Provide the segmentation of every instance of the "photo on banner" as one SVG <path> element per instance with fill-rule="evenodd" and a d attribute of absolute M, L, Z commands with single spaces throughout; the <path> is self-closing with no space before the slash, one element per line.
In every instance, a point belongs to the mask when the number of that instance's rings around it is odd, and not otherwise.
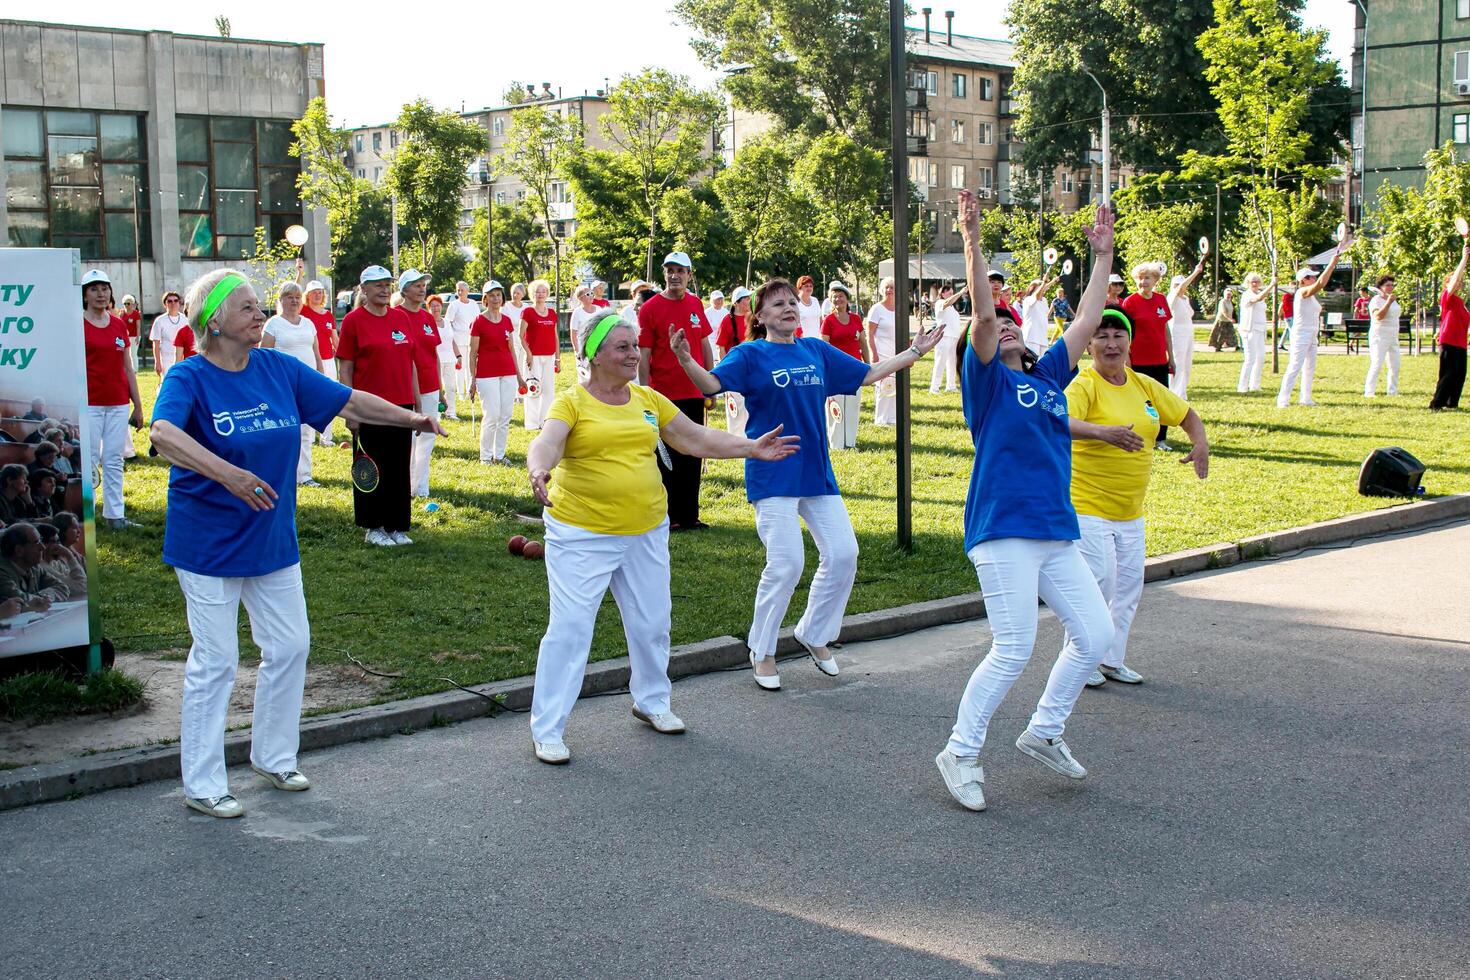
<path fill-rule="evenodd" d="M 85 585 L 54 574 L 66 596 L 44 609 L 0 618 L 0 658 L 87 646 L 101 640 L 96 587 L 97 564 L 93 507 L 93 476 L 86 465 L 88 440 L 87 389 L 81 302 L 79 253 L 75 249 L 7 248 L 0 251 L 0 477 L 8 464 L 26 467 L 26 492 L 11 505 L 19 515 L 12 522 L 59 523 L 56 516 L 67 512 L 79 520 L 81 539 L 70 546 L 85 551 Z M 51 550 L 69 545 L 57 541 L 42 552 L 42 566 L 66 567 Z M 55 484 L 39 471 L 37 455 L 49 458 L 54 447 L 56 461 L 48 470 Z"/>

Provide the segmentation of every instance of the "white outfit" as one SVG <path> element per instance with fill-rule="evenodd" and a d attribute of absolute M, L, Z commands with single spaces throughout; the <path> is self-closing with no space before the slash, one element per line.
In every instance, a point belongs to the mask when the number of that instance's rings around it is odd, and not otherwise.
<path fill-rule="evenodd" d="M 317 334 L 314 323 L 303 316 L 294 324 L 279 314 L 271 317 L 264 326 L 263 333 L 275 338 L 275 348 L 293 357 L 315 372 L 317 360 L 315 349 Z M 296 477 L 297 484 L 312 479 L 312 447 L 317 435 L 309 426 L 300 425 L 301 436 Z"/>
<path fill-rule="evenodd" d="M 895 355 L 896 329 L 895 312 L 888 310 L 881 302 L 875 304 L 869 309 L 865 322 L 877 326 L 873 336 L 873 356 L 875 364 Z M 896 378 L 890 375 L 875 385 L 875 425 L 896 425 Z"/>
<path fill-rule="evenodd" d="M 1248 295 L 1242 291 L 1237 327 L 1244 352 L 1244 357 L 1237 392 L 1252 392 L 1261 390 L 1261 383 L 1267 334 L 1266 315 L 1267 296 L 1263 295 L 1261 299 L 1253 303 L 1248 302 Z"/>
<path fill-rule="evenodd" d="M 744 395 L 738 392 L 724 392 L 725 412 L 727 431 L 744 436 L 749 418 L 748 412 L 746 408 Z"/>
<path fill-rule="evenodd" d="M 1364 397 L 1375 397 L 1377 380 L 1383 365 L 1387 361 L 1387 395 L 1398 395 L 1398 380 L 1401 358 L 1399 339 L 1400 304 L 1396 301 L 1376 294 L 1369 303 L 1370 316 L 1369 343 L 1370 364 L 1365 382 Z M 1385 320 L 1374 319 L 1375 315 L 1386 307 L 1388 311 Z"/>
<path fill-rule="evenodd" d="M 821 307 L 821 312 L 824 319 L 833 312 L 833 305 L 829 295 L 822 300 Z"/>
<path fill-rule="evenodd" d="M 476 387 L 483 406 L 484 416 L 482 421 L 479 450 L 480 462 L 492 462 L 505 458 L 508 435 L 518 390 L 516 375 L 506 376 L 476 378 Z"/>
<path fill-rule="evenodd" d="M 1298 293 L 1295 304 L 1289 343 L 1289 359 L 1277 400 L 1277 407 L 1289 406 L 1292 389 L 1300 376 L 1299 405 L 1313 405 L 1312 390 L 1318 346 L 1321 305 L 1317 295 L 1303 297 Z"/>
<path fill-rule="evenodd" d="M 859 395 L 835 395 L 827 398 L 827 430 L 829 450 L 839 450 L 855 448 L 857 440 L 861 409 L 861 399 Z"/>
<path fill-rule="evenodd" d="M 952 298 L 948 303 L 941 299 L 936 307 L 936 321 L 942 332 L 940 341 L 933 351 L 934 363 L 931 374 L 930 393 L 939 393 L 941 380 L 945 380 L 945 391 L 958 391 L 956 367 L 956 348 L 962 332 L 960 316 Z"/>
<path fill-rule="evenodd" d="M 187 619 L 193 640 L 186 665 L 181 714 L 181 761 L 185 795 L 192 798 L 215 797 L 229 793 L 224 752 L 224 734 L 230 697 L 238 663 L 238 610 L 242 600 L 249 615 L 252 638 L 262 653 L 255 689 L 251 736 L 251 761 L 261 769 L 273 773 L 297 769 L 301 707 L 311 637 L 299 563 L 268 574 L 245 578 L 221 578 L 175 569 L 185 598 Z"/>
<path fill-rule="evenodd" d="M 643 535 L 601 535 L 560 521 L 544 512 L 547 580 L 550 600 L 550 619 L 539 649 L 530 721 L 534 741 L 561 741 L 568 717 L 580 693 L 597 616 L 605 592 L 610 587 L 622 618 L 631 669 L 629 686 L 634 706 L 651 716 L 669 712 L 671 687 L 668 672 L 671 607 L 667 520 Z"/>
<path fill-rule="evenodd" d="M 1187 295 L 1181 294 L 1171 305 L 1171 318 L 1169 326 L 1175 362 L 1175 373 L 1169 384 L 1171 391 L 1182 399 L 1186 399 L 1192 366 L 1194 347 L 1194 319 L 1195 311 Z"/>
<path fill-rule="evenodd" d="M 798 311 L 801 336 L 814 339 L 819 339 L 821 335 L 821 324 L 824 316 L 820 303 L 812 297 L 806 305 L 802 305 L 798 299 Z"/>
<path fill-rule="evenodd" d="M 128 432 L 128 421 L 131 409 L 129 405 L 113 406 L 89 406 L 87 408 L 89 419 L 88 472 L 95 476 L 100 458 L 103 501 L 103 514 L 108 519 L 125 519 L 125 509 L 123 493 L 123 462 L 124 446 L 131 442 Z"/>
<path fill-rule="evenodd" d="M 589 312 L 579 306 L 570 314 L 569 329 L 571 346 L 577 363 L 578 382 L 584 382 L 590 379 L 590 364 L 584 361 L 581 353 L 585 339 L 585 331 L 604 316 L 609 315 L 611 311 L 605 308 L 595 307 Z"/>
<path fill-rule="evenodd" d="M 181 315 L 175 319 L 166 314 L 156 317 L 150 329 L 150 343 L 157 342 L 159 346 L 155 364 L 155 370 L 161 379 L 176 361 L 177 351 L 175 345 L 178 331 L 188 326 L 188 320 Z"/>
<path fill-rule="evenodd" d="M 526 374 L 528 392 L 523 398 L 525 428 L 533 430 L 540 430 L 554 399 L 556 374 L 555 369 L 557 358 L 553 355 L 532 356 L 530 369 Z M 529 385 L 532 378 L 536 379 L 539 385 L 539 393 L 534 393 L 529 390 Z"/>
<path fill-rule="evenodd" d="M 431 432 L 414 432 L 412 439 L 410 468 L 411 494 L 417 497 L 427 497 L 429 493 L 429 475 L 431 454 L 438 435 Z M 419 411 L 437 421 L 441 418 L 438 410 L 439 396 L 437 390 L 420 396 Z"/>
<path fill-rule="evenodd" d="M 473 300 L 460 301 L 457 296 L 447 303 L 444 314 L 444 325 L 452 332 L 454 340 L 462 352 L 468 352 L 472 325 L 475 319 L 481 312 L 479 304 Z M 455 386 L 459 394 L 467 394 L 469 385 L 472 381 L 468 375 L 468 362 L 465 358 L 455 376 Z"/>
<path fill-rule="evenodd" d="M 440 323 L 440 342 L 436 350 L 440 371 L 440 379 L 445 395 L 446 417 L 457 420 L 456 360 L 454 351 L 457 343 L 452 330 L 446 324 Z M 461 348 L 461 353 L 467 357 L 467 349 Z"/>
<path fill-rule="evenodd" d="M 1112 667 L 1123 667 L 1129 635 L 1143 589 L 1145 568 L 1145 523 L 1142 517 L 1128 521 L 1116 521 L 1089 515 L 1077 514 L 1081 536 L 1078 547 L 1094 576 L 1111 615 L 1114 631 L 1112 645 L 1102 653 L 1101 664 Z"/>
<path fill-rule="evenodd" d="M 1036 638 L 1039 596 L 1056 615 L 1067 632 L 1068 641 L 1051 672 L 1045 689 L 1027 728 L 1040 738 L 1058 738 L 1087 680 L 1113 642 L 1114 630 L 1108 610 L 1093 575 L 1075 542 L 1005 538 L 978 543 L 968 553 L 977 571 L 993 641 L 989 652 L 970 677 L 947 748 L 957 756 L 976 757 L 984 744 L 991 717 L 1031 657 Z"/>
<path fill-rule="evenodd" d="M 524 349 L 521 344 L 519 333 L 520 320 L 522 311 L 530 304 L 524 303 L 518 305 L 511 303 L 505 303 L 502 307 L 502 314 L 510 318 L 511 342 L 512 354 L 517 365 L 525 365 Z M 525 402 L 525 396 L 520 395 L 518 388 L 515 398 L 517 402 Z M 630 322 L 636 326 L 636 315 Z"/>
<path fill-rule="evenodd" d="M 717 309 L 712 306 L 705 307 L 705 315 L 712 332 L 712 336 L 718 336 L 720 324 L 730 315 L 730 306 L 723 306 Z M 636 320 L 631 321 L 636 324 Z"/>
<path fill-rule="evenodd" d="M 1050 325 L 1047 314 L 1049 307 L 1044 297 L 1032 295 L 1023 300 L 1021 306 L 1022 335 L 1023 343 L 1034 354 L 1039 357 L 1045 352 Z"/>
<path fill-rule="evenodd" d="M 856 577 L 858 545 L 844 502 L 840 494 L 805 497 L 771 497 L 755 501 L 757 533 L 766 547 L 767 559 L 757 587 L 752 625 L 747 641 L 757 660 L 775 656 L 778 633 L 803 570 L 804 558 L 801 524 L 804 520 L 820 553 L 820 563 L 810 583 L 806 610 L 796 626 L 796 635 L 813 646 L 826 646 L 838 638 L 845 609 Z"/>

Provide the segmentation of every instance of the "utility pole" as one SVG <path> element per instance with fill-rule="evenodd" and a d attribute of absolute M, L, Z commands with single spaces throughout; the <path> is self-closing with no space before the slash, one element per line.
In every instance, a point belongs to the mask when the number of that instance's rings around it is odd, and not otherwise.
<path fill-rule="evenodd" d="M 1216 185 L 1215 220 L 1215 228 L 1212 249 L 1214 256 L 1214 264 L 1213 278 L 1217 303 L 1223 294 L 1223 290 L 1220 281 L 1220 249 L 1221 189 L 1220 184 L 1217 180 Z"/>
<path fill-rule="evenodd" d="M 905 0 L 889 0 L 892 197 L 895 304 L 895 351 L 906 349 L 910 343 L 908 312 L 908 210 L 909 192 L 907 168 L 906 32 L 904 22 Z M 909 371 L 903 369 L 894 377 L 896 400 L 896 465 L 897 544 L 902 551 L 912 551 Z"/>
<path fill-rule="evenodd" d="M 397 218 L 397 203 L 396 190 L 390 194 L 390 216 L 392 260 L 392 271 L 395 278 L 399 273 L 399 242 Z"/>

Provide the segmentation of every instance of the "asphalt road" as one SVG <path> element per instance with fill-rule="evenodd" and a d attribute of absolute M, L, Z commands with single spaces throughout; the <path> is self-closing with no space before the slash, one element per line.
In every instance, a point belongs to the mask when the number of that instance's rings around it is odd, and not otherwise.
<path fill-rule="evenodd" d="M 630 718 L 626 696 L 580 703 L 567 736 L 574 762 L 555 769 L 533 761 L 525 716 L 509 716 L 313 753 L 302 764 L 317 786 L 305 795 L 273 793 L 244 769 L 231 774 L 248 816 L 224 822 L 186 813 L 176 785 L 158 784 L 0 814 L 0 973 L 6 976 L 921 977 L 973 976 L 1464 977 L 1470 970 L 1470 792 L 1465 781 L 1470 620 L 1464 596 L 1470 527 L 1458 526 L 1149 586 L 1128 658 L 1148 683 L 1085 692 L 1066 735 L 1090 777 L 1074 784 L 1021 755 L 1011 745 L 1032 709 L 1060 640 L 1054 620 L 1044 618 L 1036 657 L 995 720 L 985 760 L 990 811 L 970 814 L 951 802 L 934 768 L 965 680 L 989 641 L 982 622 L 844 648 L 836 682 L 799 660 L 783 667 L 784 692 L 763 694 L 742 671 L 678 683 L 674 704 L 692 728 L 684 737 L 658 736 Z"/>

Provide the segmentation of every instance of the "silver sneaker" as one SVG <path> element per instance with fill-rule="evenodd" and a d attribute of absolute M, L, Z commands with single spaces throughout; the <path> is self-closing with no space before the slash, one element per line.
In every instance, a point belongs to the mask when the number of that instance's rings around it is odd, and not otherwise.
<path fill-rule="evenodd" d="M 1098 668 L 1098 672 L 1107 679 L 1126 684 L 1142 684 L 1143 676 L 1125 666 L 1114 667 L 1103 665 Z"/>
<path fill-rule="evenodd" d="M 984 811 L 986 807 L 983 791 L 984 773 L 977 757 L 959 757 L 946 749 L 936 756 L 935 762 L 952 797 L 963 806 L 973 811 Z"/>
<path fill-rule="evenodd" d="M 560 740 L 541 742 L 533 742 L 534 750 L 537 758 L 544 763 L 556 765 L 569 763 L 570 753 L 566 745 Z"/>
<path fill-rule="evenodd" d="M 687 731 L 683 720 L 671 712 L 665 712 L 657 714 L 648 714 L 635 705 L 631 707 L 633 716 L 651 727 L 658 732 L 665 734 L 679 734 Z"/>
<path fill-rule="evenodd" d="M 219 797 L 193 798 L 185 798 L 184 802 L 186 807 L 213 817 L 225 819 L 244 816 L 244 807 L 232 796 L 227 794 Z"/>
<path fill-rule="evenodd" d="M 1025 754 L 1041 762 L 1056 772 L 1073 779 L 1083 779 L 1087 774 L 1087 770 L 1073 758 L 1066 744 L 1061 737 L 1046 739 L 1036 736 L 1027 729 L 1017 738 L 1016 747 Z"/>
<path fill-rule="evenodd" d="M 389 534 L 392 544 L 397 545 L 408 545 L 413 543 L 411 538 L 407 534 L 402 531 L 394 531 Z"/>
<path fill-rule="evenodd" d="M 1088 687 L 1100 687 L 1106 684 L 1107 679 L 1100 670 L 1095 669 L 1084 684 Z"/>
<path fill-rule="evenodd" d="M 375 528 L 367 531 L 364 538 L 365 542 L 376 546 L 385 547 L 391 547 L 394 543 L 391 537 L 381 528 Z"/>
<path fill-rule="evenodd" d="M 296 770 L 290 770 L 272 773 L 252 764 L 251 768 L 254 772 L 263 777 L 276 789 L 286 791 L 298 792 L 308 790 L 311 784 L 307 778 L 300 772 Z"/>

